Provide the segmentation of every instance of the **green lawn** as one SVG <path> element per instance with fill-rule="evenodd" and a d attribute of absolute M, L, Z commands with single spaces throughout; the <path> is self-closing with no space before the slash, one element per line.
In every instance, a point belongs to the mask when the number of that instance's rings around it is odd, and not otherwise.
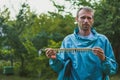
<path fill-rule="evenodd" d="M 0 80 L 42 80 L 39 78 L 35 78 L 37 79 L 33 78 L 34 79 L 30 78 L 21 77 L 13 75 L 6 76 L 8 75 L 0 75 Z M 120 80 L 120 74 L 116 74 L 118 75 L 111 76 L 110 80 Z M 49 80 L 48 78 L 47 80 Z"/>

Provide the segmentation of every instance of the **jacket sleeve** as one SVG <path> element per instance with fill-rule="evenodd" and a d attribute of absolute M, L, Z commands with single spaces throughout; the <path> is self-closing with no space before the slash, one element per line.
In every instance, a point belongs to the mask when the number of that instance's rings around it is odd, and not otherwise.
<path fill-rule="evenodd" d="M 118 65 L 115 59 L 114 53 L 111 45 L 109 41 L 108 42 L 108 38 L 105 43 L 105 47 L 104 51 L 106 58 L 103 62 L 102 60 L 102 69 L 104 74 L 107 75 L 111 75 L 116 73 L 118 68 Z"/>
<path fill-rule="evenodd" d="M 64 68 L 66 61 L 68 55 L 64 52 L 58 52 L 56 55 L 56 59 L 51 59 L 49 60 L 49 64 L 53 70 L 57 72 L 58 73 Z M 65 48 L 65 42 L 64 41 L 66 40 L 63 40 L 61 47 L 61 48 Z"/>
<path fill-rule="evenodd" d="M 59 73 L 63 67 L 64 63 L 61 61 L 57 59 L 50 59 L 49 62 L 50 67 L 56 72 Z"/>

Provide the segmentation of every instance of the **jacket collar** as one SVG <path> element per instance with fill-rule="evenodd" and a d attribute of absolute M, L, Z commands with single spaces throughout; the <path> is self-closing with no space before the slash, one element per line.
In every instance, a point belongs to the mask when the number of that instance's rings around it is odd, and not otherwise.
<path fill-rule="evenodd" d="M 92 32 L 93 36 L 92 38 L 84 38 L 80 37 L 78 33 L 79 33 L 79 28 L 77 26 L 74 31 L 74 34 L 77 39 L 83 40 L 92 41 L 97 40 L 98 36 L 98 34 L 94 28 L 92 26 L 91 31 Z"/>

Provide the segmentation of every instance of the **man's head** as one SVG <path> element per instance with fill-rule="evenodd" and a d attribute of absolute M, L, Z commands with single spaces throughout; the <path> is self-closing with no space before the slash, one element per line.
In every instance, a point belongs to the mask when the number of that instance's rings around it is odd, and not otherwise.
<path fill-rule="evenodd" d="M 90 30 L 93 24 L 94 20 L 94 10 L 91 8 L 86 6 L 81 8 L 77 11 L 76 20 L 80 29 L 85 31 Z"/>

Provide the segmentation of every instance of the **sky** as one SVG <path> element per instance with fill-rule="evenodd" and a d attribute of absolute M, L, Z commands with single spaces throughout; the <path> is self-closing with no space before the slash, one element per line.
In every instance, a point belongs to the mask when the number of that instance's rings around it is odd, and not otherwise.
<path fill-rule="evenodd" d="M 52 11 L 52 12 L 56 10 L 56 8 L 55 8 L 50 0 L 0 0 L 0 12 L 4 10 L 6 6 L 8 9 L 9 7 L 11 17 L 14 18 L 17 13 L 18 13 L 20 8 L 21 8 L 21 4 L 27 1 L 27 2 L 29 5 L 32 11 L 34 11 L 38 14 L 45 13 L 47 13 L 47 11 Z M 63 0 L 55 0 L 57 3 L 62 5 L 66 6 L 66 10 L 68 10 L 69 12 L 70 4 L 68 3 Z"/>

